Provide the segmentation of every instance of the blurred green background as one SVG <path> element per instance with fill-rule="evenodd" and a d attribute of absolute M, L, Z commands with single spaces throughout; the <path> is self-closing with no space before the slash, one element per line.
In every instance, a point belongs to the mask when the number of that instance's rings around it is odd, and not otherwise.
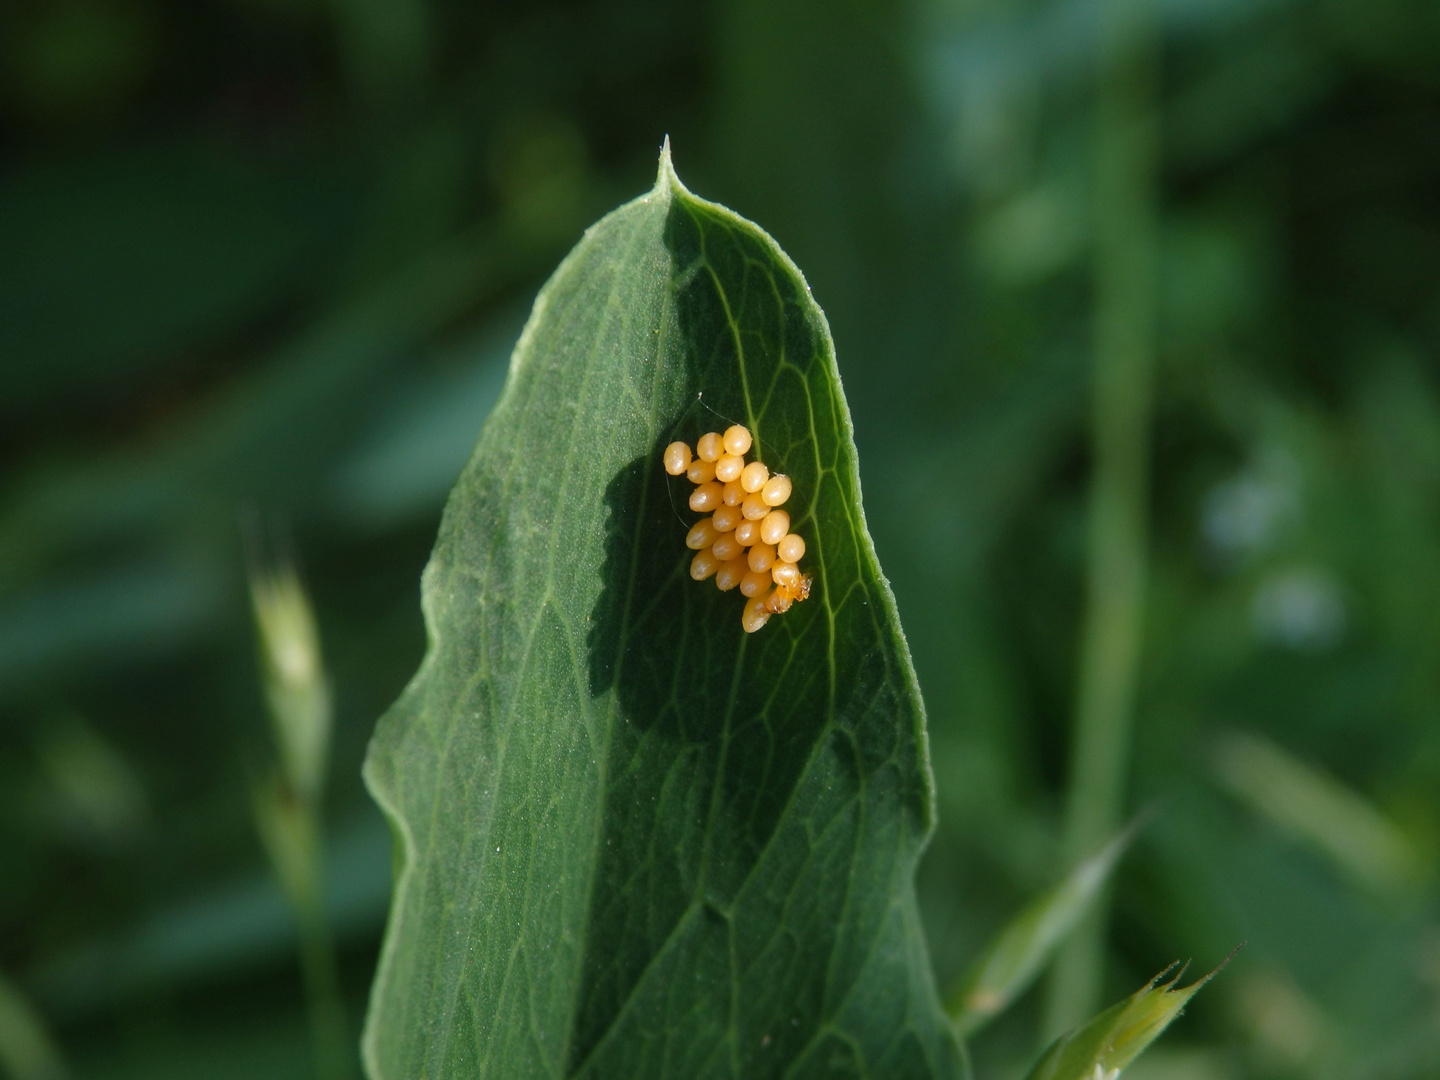
<path fill-rule="evenodd" d="M 328 818 L 329 903 L 352 1030 L 358 1031 L 388 898 L 389 839 L 357 776 L 370 728 L 413 671 L 423 647 L 417 585 L 443 501 L 495 396 L 533 292 L 591 220 L 650 185 L 665 133 L 686 184 L 766 227 L 803 268 L 831 322 L 855 423 L 871 530 L 895 591 L 928 706 L 941 824 L 921 870 L 921 898 L 942 987 L 1018 907 L 1065 872 L 1060 836 L 1084 581 L 1092 279 L 1093 0 L 741 0 L 703 4 L 634 0 L 486 5 L 424 0 L 12 0 L 0 8 L 0 967 L 0 1028 L 33 1008 L 75 1077 L 304 1077 L 312 1074 L 293 922 L 255 831 L 250 788 L 271 759 L 239 522 L 256 513 L 286 534 L 312 591 L 337 710 Z M 1158 0 L 1160 153 L 1151 569 L 1128 805 L 1154 814 L 1117 876 L 1105 996 L 1114 1000 L 1178 957 L 1208 969 L 1243 939 L 1250 944 L 1133 1073 L 1178 1079 L 1440 1077 L 1440 7 L 1431 0 Z M 974 1044 L 982 1080 L 1017 1078 L 1039 1048 L 1043 994 L 1035 991 Z M 43 1052 L 20 1075 L 47 1076 Z"/>

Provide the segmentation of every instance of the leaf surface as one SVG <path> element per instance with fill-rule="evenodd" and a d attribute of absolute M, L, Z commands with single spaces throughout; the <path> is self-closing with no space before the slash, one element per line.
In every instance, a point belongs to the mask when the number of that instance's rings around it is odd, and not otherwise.
<path fill-rule="evenodd" d="M 913 895 L 913 871 L 933 818 L 921 705 L 906 647 L 863 520 L 851 427 L 825 320 L 798 271 L 766 234 L 723 208 L 691 196 L 674 175 L 666 150 L 655 189 L 594 225 L 541 292 L 513 357 L 509 381 L 449 502 L 422 590 L 431 648 L 413 682 L 377 727 L 365 776 L 398 835 L 400 870 L 365 1034 L 365 1060 L 373 1080 L 427 1077 L 562 1078 L 958 1077 L 959 1050 L 934 989 Z M 703 402 L 755 432 L 754 456 L 793 478 L 792 528 L 806 537 L 814 593 L 752 636 L 741 631 L 742 596 L 688 578 L 689 483 L 662 471 L 662 447 L 726 425 L 696 401 Z"/>

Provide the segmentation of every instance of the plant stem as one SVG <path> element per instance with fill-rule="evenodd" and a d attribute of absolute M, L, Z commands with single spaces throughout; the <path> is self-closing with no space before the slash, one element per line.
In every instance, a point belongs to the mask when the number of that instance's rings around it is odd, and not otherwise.
<path fill-rule="evenodd" d="M 255 820 L 275 872 L 296 916 L 299 948 L 318 1080 L 345 1080 L 354 1074 L 355 1057 L 350 1040 L 323 893 L 322 797 L 333 722 L 331 693 L 325 676 L 315 615 L 292 563 L 267 564 L 257 538 L 252 543 L 250 572 L 252 601 L 261 650 L 265 687 L 279 759 L 275 774 L 254 789 L 252 803 Z"/>
<path fill-rule="evenodd" d="M 1148 495 L 1148 437 L 1154 345 L 1154 298 L 1158 121 L 1154 82 L 1157 56 L 1152 0 L 1099 0 L 1093 190 L 1095 315 L 1092 402 L 1093 471 L 1088 513 L 1087 606 L 1081 633 L 1072 752 L 1064 831 L 1064 855 L 1072 864 L 1094 853 L 1118 827 L 1122 813 L 1142 636 L 1146 580 Z M 1107 904 L 1104 896 L 1057 959 L 1050 985 L 1047 1022 L 1052 1035 L 1073 1027 L 1097 1011 L 1101 1002 Z"/>
<path fill-rule="evenodd" d="M 256 822 L 274 870 L 296 918 L 300 960 L 312 1036 L 315 1071 L 318 1080 L 348 1080 L 355 1072 L 354 1048 L 350 1040 L 323 893 L 323 859 L 319 807 L 277 778 L 256 787 L 253 802 Z"/>
<path fill-rule="evenodd" d="M 321 875 L 323 862 L 318 841 L 318 819 L 309 822 L 317 841 L 313 848 L 314 856 L 304 891 L 293 899 L 297 919 L 301 961 L 311 1027 L 317 1075 L 322 1080 L 345 1080 L 353 1074 L 353 1055 L 343 1001 L 341 996 L 333 944 L 324 905 Z"/>

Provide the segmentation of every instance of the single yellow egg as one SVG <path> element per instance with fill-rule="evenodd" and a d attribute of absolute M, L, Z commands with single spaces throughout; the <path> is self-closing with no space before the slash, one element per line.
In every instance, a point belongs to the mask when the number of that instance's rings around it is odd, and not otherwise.
<path fill-rule="evenodd" d="M 720 507 L 723 488 L 719 483 L 712 480 L 701 484 L 692 492 L 688 504 L 691 510 L 699 512 L 708 512 Z"/>
<path fill-rule="evenodd" d="M 753 521 L 742 521 L 737 526 L 735 530 L 736 539 L 744 546 L 748 547 L 760 541 L 760 523 Z"/>
<path fill-rule="evenodd" d="M 727 483 L 738 480 L 745 466 L 743 460 L 740 456 L 725 454 L 715 463 L 715 477 L 723 483 Z"/>
<path fill-rule="evenodd" d="M 750 568 L 757 572 L 768 571 L 775 561 L 776 549 L 774 545 L 762 542 L 754 545 L 749 548 L 747 559 Z"/>
<path fill-rule="evenodd" d="M 802 537 L 791 532 L 783 537 L 777 545 L 778 557 L 788 563 L 798 563 L 805 553 L 806 545 Z"/>
<path fill-rule="evenodd" d="M 744 552 L 744 548 L 736 539 L 733 533 L 720 533 L 713 542 L 712 549 L 715 557 L 723 563 L 739 558 Z"/>
<path fill-rule="evenodd" d="M 789 531 L 790 519 L 788 513 L 783 510 L 776 509 L 769 512 L 761 522 L 761 536 L 763 541 L 770 544 L 777 544 Z"/>
<path fill-rule="evenodd" d="M 720 435 L 714 432 L 710 432 L 701 436 L 698 441 L 696 450 L 699 458 L 707 462 L 716 462 L 722 455 L 724 451 L 723 442 Z"/>
<path fill-rule="evenodd" d="M 770 509 L 758 493 L 751 493 L 745 497 L 741 505 L 743 517 L 748 520 L 759 521 L 767 515 Z"/>
<path fill-rule="evenodd" d="M 714 463 L 696 459 L 687 468 L 686 474 L 691 483 L 700 484 L 714 480 Z"/>
<path fill-rule="evenodd" d="M 734 424 L 726 430 L 723 437 L 723 442 L 725 449 L 729 454 L 741 456 L 748 452 L 752 444 L 752 435 L 744 425 Z"/>
<path fill-rule="evenodd" d="M 770 578 L 768 574 L 750 570 L 743 575 L 739 586 L 741 593 L 749 597 L 757 597 L 770 587 Z"/>
<path fill-rule="evenodd" d="M 665 470 L 671 475 L 678 476 L 687 471 L 692 459 L 692 454 L 690 446 L 682 441 L 676 441 L 668 445 L 664 452 L 663 459 Z"/>
<path fill-rule="evenodd" d="M 739 508 L 722 504 L 715 511 L 710 520 L 716 533 L 724 533 L 732 530 L 743 521 Z"/>
<path fill-rule="evenodd" d="M 714 555 L 710 548 L 697 553 L 692 560 L 690 568 L 690 574 L 692 578 L 698 581 L 704 580 L 715 574 L 720 565 L 720 561 Z"/>
<path fill-rule="evenodd" d="M 686 542 L 687 547 L 693 550 L 702 550 L 712 545 L 718 534 L 710 519 L 703 519 L 692 526 L 687 535 Z"/>
<path fill-rule="evenodd" d="M 772 568 L 771 575 L 776 585 L 789 589 L 797 588 L 801 580 L 801 573 L 798 567 L 793 562 L 787 561 L 777 561 Z"/>
<path fill-rule="evenodd" d="M 742 616 L 742 626 L 746 633 L 754 633 L 764 626 L 770 617 L 770 613 L 766 610 L 762 599 L 756 597 L 747 603 Z"/>
<path fill-rule="evenodd" d="M 792 489 L 792 483 L 788 476 L 777 475 L 764 484 L 761 493 L 766 504 L 773 507 L 783 505 L 791 495 Z"/>
<path fill-rule="evenodd" d="M 730 591 L 738 586 L 748 569 L 743 559 L 739 558 L 721 564 L 716 573 L 716 585 L 722 591 Z"/>
<path fill-rule="evenodd" d="M 762 462 L 753 462 L 745 466 L 740 477 L 740 481 L 746 492 L 760 492 L 769 479 L 769 470 Z"/>
<path fill-rule="evenodd" d="M 737 479 L 724 485 L 722 498 L 725 505 L 739 507 L 743 501 L 746 493 Z"/>

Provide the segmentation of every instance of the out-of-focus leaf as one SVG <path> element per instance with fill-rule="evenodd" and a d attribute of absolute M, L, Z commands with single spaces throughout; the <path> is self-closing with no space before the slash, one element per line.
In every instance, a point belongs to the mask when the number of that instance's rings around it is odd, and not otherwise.
<path fill-rule="evenodd" d="M 39 808 L 45 820 L 74 837 L 110 847 L 120 847 L 132 840 L 150 818 L 149 799 L 137 770 L 101 733 L 79 716 L 63 716 L 44 726 L 35 747 L 46 778 Z"/>
<path fill-rule="evenodd" d="M 1335 1031 L 1337 1026 L 1295 983 L 1292 977 L 1282 968 L 1262 967 L 1248 972 L 1236 980 L 1233 995 L 1235 1012 L 1252 1045 L 1252 1053 L 1267 1074 L 1294 1073 L 1315 1057 L 1320 1050 L 1327 1034 Z M 1334 1059 L 1335 1042 L 1332 1038 L 1329 1058 Z"/>
<path fill-rule="evenodd" d="M 195 632 L 212 621 L 225 596 L 226 569 L 216 559 L 166 552 L 164 557 L 131 563 L 103 573 L 90 572 L 37 585 L 0 601 L 0 698 L 13 697 L 68 664 L 82 663 L 101 668 L 192 642 Z"/>
<path fill-rule="evenodd" d="M 1231 732 L 1220 741 L 1215 754 L 1218 776 L 1230 791 L 1275 824 L 1329 857 L 1335 864 L 1361 884 L 1382 891 L 1393 891 L 1414 884 L 1423 869 L 1418 855 L 1404 833 L 1369 802 L 1332 777 L 1300 761 L 1271 742 L 1253 734 Z"/>
<path fill-rule="evenodd" d="M 1185 988 L 1176 985 L 1184 972 L 1183 967 L 1165 982 L 1172 966 L 1130 997 L 1112 1006 L 1083 1026 L 1056 1040 L 1031 1072 L 1027 1080 L 1113 1080 L 1152 1043 L 1180 1013 L 1191 998 L 1217 972 L 1212 972 Z"/>
<path fill-rule="evenodd" d="M 296 920 L 271 872 L 259 869 L 196 895 L 173 900 L 122 932 L 77 944 L 39 966 L 25 982 L 48 1012 L 67 1021 L 160 991 L 213 984 L 240 973 L 250 973 L 289 962 L 294 952 Z M 326 840 L 325 905 L 330 924 L 341 941 L 372 936 L 383 921 L 390 883 L 389 836 L 377 814 L 370 810 L 337 828 Z"/>
<path fill-rule="evenodd" d="M 347 524 L 369 530 L 390 527 L 439 510 L 474 447 L 477 422 L 489 413 L 504 386 L 510 349 L 522 324 L 521 312 L 513 320 L 506 313 L 448 352 L 454 361 L 444 372 L 420 381 L 397 401 L 387 402 L 387 408 L 350 457 L 341 464 L 332 480 L 330 503 Z"/>
<path fill-rule="evenodd" d="M 69 1073 L 41 1018 L 21 992 L 4 976 L 0 974 L 0 1063 L 12 1080 L 63 1080 Z"/>
<path fill-rule="evenodd" d="M 948 999 L 947 1008 L 962 1034 L 970 1035 L 1002 1011 L 1027 988 L 1055 950 L 1087 913 L 1133 836 L 1133 830 L 1125 830 L 1098 853 L 1079 864 L 1063 882 L 1034 900 L 1000 932 L 966 973 Z"/>
<path fill-rule="evenodd" d="M 417 677 L 377 730 L 365 775 L 399 836 L 403 861 L 363 1044 L 373 1080 L 428 1075 L 487 1077 L 959 1077 L 960 1053 L 933 986 L 913 895 L 913 869 L 933 816 L 921 710 L 905 645 L 863 521 L 850 423 L 824 318 L 794 266 L 761 230 L 682 188 L 665 153 L 655 189 L 594 225 L 542 292 L 512 360 L 511 379 L 449 504 L 423 589 L 431 649 Z M 694 404 L 700 391 L 708 403 L 752 428 L 755 456 L 794 478 L 793 526 L 806 537 L 816 593 L 751 637 L 741 632 L 742 599 L 691 580 L 677 505 L 690 486 L 664 476 L 659 452 L 675 436 L 695 437 L 717 421 Z"/>
<path fill-rule="evenodd" d="M 301 1014 L 282 998 L 261 1014 L 247 1009 L 238 1016 L 209 1014 L 171 1030 L 148 1032 L 127 1038 L 122 1045 L 100 1038 L 74 1050 L 75 1073 L 86 1080 L 192 1080 L 201 1076 L 213 1080 L 314 1080 L 315 1072 L 308 1050 L 309 1034 Z"/>
<path fill-rule="evenodd" d="M 158 36 L 151 13 L 141 5 L 102 0 L 73 0 L 31 9 L 5 26 L 4 57 L 8 83 L 33 113 L 48 120 L 71 119 L 93 112 L 106 113 L 119 101 L 129 97 L 144 78 L 155 57 Z"/>
<path fill-rule="evenodd" d="M 1179 1051 L 1164 1045 L 1150 1050 L 1124 1073 L 1125 1080 L 1240 1080 L 1241 1074 L 1238 1062 L 1229 1054 L 1221 1050 L 1188 1048 Z"/>
<path fill-rule="evenodd" d="M 478 230 L 397 270 L 391 277 L 328 313 L 274 355 L 270 364 L 134 443 L 73 466 L 34 469 L 11 489 L 0 525 L 0 696 L 24 693 L 65 664 L 161 653 L 215 624 L 227 601 L 237 506 L 262 497 L 267 506 L 292 505 L 297 521 L 339 507 L 314 498 L 314 491 L 355 436 L 349 413 L 395 389 L 383 372 L 461 317 L 477 301 L 529 272 L 535 253 L 517 250 L 505 230 Z M 161 554 L 99 572 L 45 574 L 51 563 L 80 552 L 101 552 L 105 558 L 151 545 Z M 471 394 L 475 423 L 482 421 L 489 402 Z M 175 552 L 177 533 L 190 542 Z"/>
<path fill-rule="evenodd" d="M 70 164 L 51 164 L 6 176 L 0 194 L 0 338 L 5 342 L 7 382 L 0 409 L 9 414 L 59 391 L 74 393 L 78 381 L 91 393 L 120 384 L 138 370 L 174 359 L 176 350 L 242 327 L 242 320 L 256 318 L 342 253 L 346 226 L 358 209 L 358 182 L 333 167 L 286 170 L 195 142 Z"/>

